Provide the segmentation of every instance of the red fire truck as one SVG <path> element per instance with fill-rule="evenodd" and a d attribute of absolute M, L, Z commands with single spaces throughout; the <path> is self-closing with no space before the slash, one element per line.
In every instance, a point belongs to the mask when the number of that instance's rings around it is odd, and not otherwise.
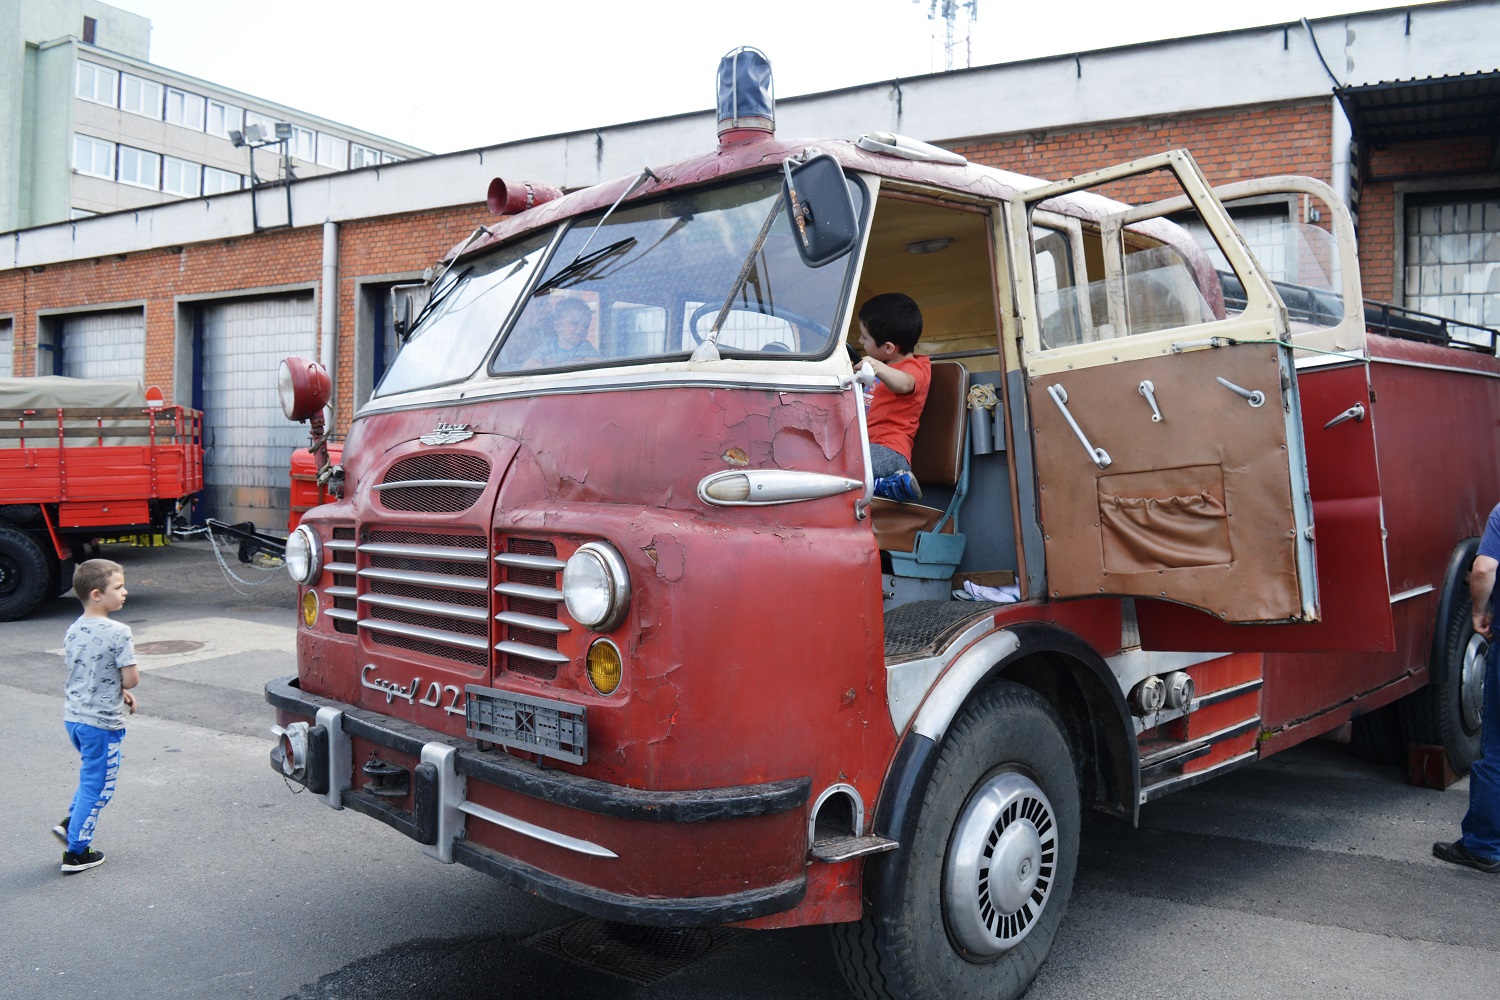
<path fill-rule="evenodd" d="M 100 536 L 166 535 L 174 522 L 185 522 L 192 499 L 202 487 L 202 418 L 200 412 L 178 406 L 162 406 L 158 389 L 142 390 L 139 384 L 49 376 L 0 380 L 0 622 L 20 618 L 67 585 L 74 557 L 84 557 L 90 544 Z"/>
<path fill-rule="evenodd" d="M 1084 807 L 1133 821 L 1148 802 L 1354 721 L 1363 746 L 1386 754 L 1411 741 L 1440 744 L 1460 772 L 1476 755 L 1482 643 L 1469 632 L 1464 576 L 1486 513 L 1500 495 L 1492 415 L 1500 409 L 1494 335 L 1404 315 L 1367 330 L 1349 214 L 1323 183 L 1288 177 L 1212 191 L 1189 154 L 1176 150 L 1050 185 L 889 133 L 806 143 L 775 138 L 764 57 L 740 49 L 722 63 L 719 147 L 702 156 L 568 194 L 496 181 L 490 203 L 508 215 L 448 254 L 426 284 L 396 295 L 407 343 L 345 439 L 336 500 L 308 511 L 287 545 L 287 567 L 300 584 L 299 673 L 267 685 L 279 722 L 273 766 L 335 807 L 357 810 L 404 832 L 439 862 L 458 862 L 589 915 L 646 925 L 832 926 L 845 978 L 862 997 L 1020 996 L 1044 960 L 1070 897 Z M 861 370 L 848 355 L 859 302 L 901 290 L 921 304 L 934 374 L 913 457 L 923 505 L 873 500 Z M 321 410 L 314 369 L 294 359 L 283 369 L 284 397 L 301 417 Z M 1224 202 L 1276 207 L 1285 224 L 1247 237 L 1232 222 Z"/>

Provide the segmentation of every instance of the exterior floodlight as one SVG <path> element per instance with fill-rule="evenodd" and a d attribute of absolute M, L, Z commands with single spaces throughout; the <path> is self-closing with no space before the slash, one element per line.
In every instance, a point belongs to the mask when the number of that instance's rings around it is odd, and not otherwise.
<path fill-rule="evenodd" d="M 285 122 L 276 122 L 274 128 L 275 138 L 279 141 L 284 141 L 292 138 L 292 127 L 291 123 Z"/>
<path fill-rule="evenodd" d="M 258 124 L 247 125 L 244 131 L 244 138 L 247 143 L 259 143 L 264 141 L 264 130 L 262 126 Z"/>
<path fill-rule="evenodd" d="M 281 362 L 278 373 L 277 388 L 280 402 L 287 419 L 299 422 L 321 414 L 331 395 L 331 382 L 326 368 L 319 363 L 298 357 L 288 357 Z"/>
<path fill-rule="evenodd" d="M 245 143 L 245 138 L 243 133 L 237 130 L 232 130 L 227 134 L 234 148 L 242 147 Z"/>

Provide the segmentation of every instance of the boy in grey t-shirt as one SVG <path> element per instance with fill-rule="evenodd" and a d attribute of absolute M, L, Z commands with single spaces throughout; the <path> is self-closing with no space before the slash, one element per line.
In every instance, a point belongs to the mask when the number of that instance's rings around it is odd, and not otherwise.
<path fill-rule="evenodd" d="M 105 855 L 91 847 L 98 815 L 114 794 L 121 756 L 121 743 L 125 733 L 125 715 L 136 711 L 136 698 L 128 689 L 136 687 L 139 678 L 130 628 L 107 617 L 122 608 L 127 595 L 122 566 L 109 560 L 95 559 L 83 562 L 75 569 L 74 590 L 84 606 L 83 614 L 68 630 L 65 637 L 65 661 L 68 671 L 65 693 L 64 723 L 70 740 L 81 756 L 79 783 L 69 816 L 52 830 L 66 843 L 60 871 L 68 875 L 103 864 Z"/>

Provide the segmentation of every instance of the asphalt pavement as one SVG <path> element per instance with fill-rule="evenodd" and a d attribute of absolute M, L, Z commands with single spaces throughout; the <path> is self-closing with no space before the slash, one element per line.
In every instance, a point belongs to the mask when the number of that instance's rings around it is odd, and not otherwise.
<path fill-rule="evenodd" d="M 441 866 L 383 824 L 294 793 L 268 766 L 270 711 L 259 692 L 267 679 L 293 672 L 294 589 L 283 574 L 229 564 L 244 583 L 226 578 L 206 541 L 161 549 L 108 548 L 105 554 L 126 566 L 130 599 L 119 617 L 133 627 L 142 665 L 141 712 L 129 722 L 118 794 L 101 817 L 97 844 L 110 858 L 101 868 L 65 878 L 50 827 L 67 809 L 78 767 L 61 725 L 61 635 L 79 610 L 69 597 L 50 602 L 26 620 L 0 625 L 0 770 L 7 793 L 0 831 L 0 998 L 294 998 L 300 1000 L 484 1000 L 488 998 L 845 998 L 824 929 L 684 935 L 653 942 L 700 956 L 652 984 L 564 957 L 585 931 L 616 941 L 628 936 L 458 866 Z M 1467 781 L 1441 792 L 1409 787 L 1400 771 L 1359 763 L 1342 746 L 1317 741 L 1149 806 L 1139 830 L 1097 817 L 1086 822 L 1075 894 L 1055 948 L 1027 998 L 1319 998 L 1342 995 L 1417 1000 L 1500 997 L 1500 879 L 1441 864 L 1429 856 L 1432 840 L 1453 838 L 1467 801 Z"/>

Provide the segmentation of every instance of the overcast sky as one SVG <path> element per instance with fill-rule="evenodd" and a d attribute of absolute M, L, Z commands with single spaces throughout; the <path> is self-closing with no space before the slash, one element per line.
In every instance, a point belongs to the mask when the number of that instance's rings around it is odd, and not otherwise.
<path fill-rule="evenodd" d="M 711 108 L 714 74 L 719 56 L 739 44 L 760 47 L 772 60 L 778 98 L 944 70 L 944 23 L 927 18 L 933 0 L 754 0 L 734 3 L 711 0 L 557 0 L 528 4 L 507 0 L 361 0 L 257 0 L 252 4 L 217 0 L 110 0 L 116 6 L 152 19 L 151 62 L 436 153 Z M 1009 2 L 981 0 L 971 26 L 961 19 L 953 66 L 980 65 L 1393 6 L 1376 0 L 1264 0 L 1244 7 L 1193 0 Z"/>

